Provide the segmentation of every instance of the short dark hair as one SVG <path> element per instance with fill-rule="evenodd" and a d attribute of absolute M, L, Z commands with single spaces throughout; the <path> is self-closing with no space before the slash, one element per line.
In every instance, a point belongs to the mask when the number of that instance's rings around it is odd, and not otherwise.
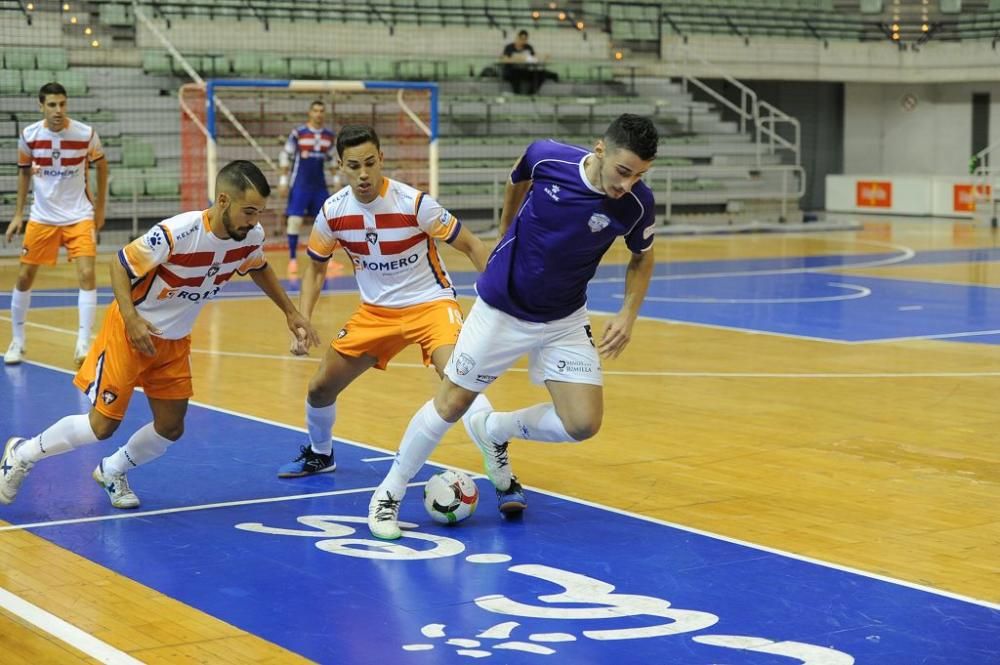
<path fill-rule="evenodd" d="M 238 160 L 227 163 L 219 172 L 216 181 L 216 191 L 226 191 L 232 193 L 238 192 L 243 193 L 252 188 L 265 198 L 269 196 L 271 192 L 270 186 L 265 176 L 258 166 L 248 160 Z"/>
<path fill-rule="evenodd" d="M 604 135 L 604 142 L 610 146 L 627 149 L 644 161 L 652 160 L 656 155 L 658 140 L 658 132 L 650 119 L 634 114 L 625 113 L 616 118 L 609 126 Z"/>
<path fill-rule="evenodd" d="M 520 29 L 516 36 L 522 36 L 526 38 L 528 37 L 528 31 L 524 29 Z"/>
<path fill-rule="evenodd" d="M 43 85 L 40 89 L 38 95 L 39 102 L 44 104 L 47 95 L 57 95 L 68 96 L 65 88 L 59 82 L 50 82 Z"/>
<path fill-rule="evenodd" d="M 314 106 L 318 105 L 325 108 L 325 102 L 321 100 L 317 99 L 317 100 L 312 101 L 309 108 L 311 109 Z"/>
<path fill-rule="evenodd" d="M 343 152 L 348 148 L 355 147 L 370 142 L 374 144 L 377 149 L 380 149 L 380 140 L 374 128 L 367 125 L 345 125 L 338 133 L 336 139 L 336 147 L 338 156 L 343 157 Z"/>

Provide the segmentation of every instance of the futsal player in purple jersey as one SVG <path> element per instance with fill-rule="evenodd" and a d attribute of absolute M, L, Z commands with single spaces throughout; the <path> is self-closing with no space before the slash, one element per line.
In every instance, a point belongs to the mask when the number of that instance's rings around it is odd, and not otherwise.
<path fill-rule="evenodd" d="M 399 539 L 398 512 L 407 485 L 450 427 L 461 417 L 484 457 L 487 474 L 496 489 L 501 513 L 511 515 L 526 508 L 525 495 L 511 469 L 507 449 L 512 438 L 546 442 L 580 442 L 597 434 L 603 417 L 603 393 L 600 357 L 616 358 L 627 345 L 654 268 L 654 197 L 642 180 L 655 156 L 659 136 L 651 120 L 627 113 L 614 120 L 592 150 L 553 141 L 533 142 L 514 166 L 506 190 L 500 225 L 501 237 L 476 285 L 478 297 L 465 322 L 436 396 L 421 407 L 409 423 L 391 469 L 369 502 L 368 529 L 381 539 Z M 593 338 L 586 308 L 586 288 L 604 254 L 621 235 L 632 254 L 626 273 L 623 307 L 607 324 L 598 343 Z M 488 406 L 469 412 L 474 399 L 522 356 L 528 354 L 531 381 L 545 384 L 553 401 L 510 412 L 495 412 Z"/>

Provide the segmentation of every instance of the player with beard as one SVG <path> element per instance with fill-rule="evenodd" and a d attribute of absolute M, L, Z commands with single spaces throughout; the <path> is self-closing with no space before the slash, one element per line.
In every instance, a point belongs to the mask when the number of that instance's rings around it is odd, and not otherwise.
<path fill-rule="evenodd" d="M 233 161 L 218 173 L 214 206 L 207 210 L 183 213 L 153 226 L 146 234 L 122 248 L 110 269 L 114 298 L 96 340 L 74 380 L 93 405 L 88 414 L 66 416 L 33 438 L 10 437 L 0 460 L 0 503 L 11 504 L 28 472 L 40 460 L 109 438 L 119 428 L 135 387 L 143 386 L 154 419 L 133 433 L 126 444 L 100 462 L 91 475 L 104 488 L 115 508 L 137 508 L 140 501 L 127 482 L 126 472 L 161 456 L 183 433 L 188 400 L 193 396 L 190 363 L 190 332 L 204 303 L 216 297 L 234 274 L 249 275 L 260 289 L 282 310 L 302 352 L 320 343 L 316 331 L 290 300 L 263 254 L 264 232 L 259 222 L 271 189 L 260 169 L 249 161 Z"/>

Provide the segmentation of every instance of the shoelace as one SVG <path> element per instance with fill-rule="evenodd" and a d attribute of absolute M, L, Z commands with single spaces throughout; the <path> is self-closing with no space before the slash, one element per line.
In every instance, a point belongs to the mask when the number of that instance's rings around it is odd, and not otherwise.
<path fill-rule="evenodd" d="M 505 442 L 501 444 L 493 444 L 493 455 L 499 467 L 509 466 L 509 456 L 507 450 L 509 442 Z"/>
<path fill-rule="evenodd" d="M 127 477 L 124 474 L 116 477 L 112 475 L 112 484 L 116 489 L 115 493 L 119 496 L 132 493 Z"/>
<path fill-rule="evenodd" d="M 389 498 L 378 500 L 375 518 L 378 521 L 395 520 L 398 512 L 400 501 L 388 494 Z"/>
<path fill-rule="evenodd" d="M 300 454 L 295 461 L 306 460 L 310 453 L 311 453 L 311 449 L 309 445 L 300 446 Z"/>

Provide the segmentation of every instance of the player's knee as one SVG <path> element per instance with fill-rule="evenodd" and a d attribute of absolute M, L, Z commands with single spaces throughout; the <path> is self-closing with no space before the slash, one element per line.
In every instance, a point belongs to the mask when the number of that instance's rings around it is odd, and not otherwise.
<path fill-rule="evenodd" d="M 460 388 L 446 380 L 447 385 L 443 385 L 434 399 L 434 405 L 440 417 L 448 422 L 454 423 L 461 419 L 473 402 L 477 394 Z"/>
<path fill-rule="evenodd" d="M 180 422 L 161 424 L 154 423 L 154 428 L 157 434 L 171 441 L 177 441 L 183 436 L 184 430 L 184 423 L 182 419 Z"/>
<path fill-rule="evenodd" d="M 96 278 L 94 269 L 90 268 L 86 268 L 79 271 L 79 282 L 82 289 L 89 290 L 95 289 L 96 284 Z"/>
<path fill-rule="evenodd" d="M 89 419 L 92 431 L 98 440 L 105 440 L 111 437 L 117 430 L 120 425 L 121 421 L 111 419 L 92 412 Z"/>
<path fill-rule="evenodd" d="M 570 422 L 564 422 L 564 426 L 568 435 L 575 441 L 583 441 L 594 437 L 600 429 L 602 423 L 600 417 L 581 418 Z"/>

